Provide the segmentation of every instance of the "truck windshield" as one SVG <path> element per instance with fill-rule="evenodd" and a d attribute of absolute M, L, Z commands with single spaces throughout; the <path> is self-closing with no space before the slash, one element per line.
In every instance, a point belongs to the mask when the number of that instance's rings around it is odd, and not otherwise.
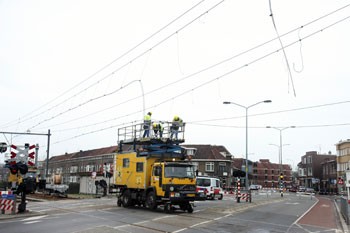
<path fill-rule="evenodd" d="M 165 177 L 169 177 L 186 178 L 193 178 L 195 177 L 194 170 L 193 166 L 187 165 L 174 164 L 170 164 L 165 166 Z"/>

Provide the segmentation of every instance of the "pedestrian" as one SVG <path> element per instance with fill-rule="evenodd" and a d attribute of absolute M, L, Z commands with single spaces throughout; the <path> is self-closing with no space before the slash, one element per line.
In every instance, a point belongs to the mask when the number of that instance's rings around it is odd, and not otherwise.
<path fill-rule="evenodd" d="M 171 139 L 172 139 L 174 135 L 176 140 L 177 138 L 178 140 L 178 135 L 179 129 L 183 124 L 183 120 L 179 117 L 178 116 L 174 116 L 171 127 L 170 128 L 171 133 L 170 138 Z"/>
<path fill-rule="evenodd" d="M 150 130 L 151 124 L 151 117 L 152 113 L 150 112 L 148 112 L 144 117 L 144 122 L 143 127 L 144 131 L 143 138 L 145 137 L 149 137 Z"/>
<path fill-rule="evenodd" d="M 154 122 L 153 124 L 153 128 L 155 137 L 158 137 L 158 131 L 159 133 L 160 138 L 162 138 L 163 134 L 164 126 L 163 128 L 162 122 L 156 123 L 158 122 Z"/>

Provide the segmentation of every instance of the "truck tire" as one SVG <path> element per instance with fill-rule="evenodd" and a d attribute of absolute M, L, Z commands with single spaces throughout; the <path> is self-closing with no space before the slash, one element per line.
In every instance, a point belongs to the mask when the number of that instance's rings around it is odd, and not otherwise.
<path fill-rule="evenodd" d="M 193 208 L 191 204 L 189 202 L 187 208 L 188 213 L 193 213 Z"/>
<path fill-rule="evenodd" d="M 218 199 L 219 200 L 223 200 L 223 195 L 222 193 Z"/>
<path fill-rule="evenodd" d="M 129 207 L 132 203 L 131 194 L 130 190 L 125 190 L 122 196 L 122 203 L 123 207 Z"/>
<path fill-rule="evenodd" d="M 152 209 L 150 210 L 155 210 L 157 208 L 156 197 L 154 192 L 152 191 L 147 194 L 146 203 L 145 203 L 147 208 Z"/>
<path fill-rule="evenodd" d="M 164 209 L 165 213 L 172 213 L 173 211 L 172 207 L 170 203 L 165 203 L 164 205 Z"/>

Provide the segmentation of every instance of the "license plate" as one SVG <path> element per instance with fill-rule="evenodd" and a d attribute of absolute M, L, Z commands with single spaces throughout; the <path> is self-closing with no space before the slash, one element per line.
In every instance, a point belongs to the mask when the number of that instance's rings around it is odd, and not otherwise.
<path fill-rule="evenodd" d="M 195 194 L 187 194 L 188 197 L 195 197 Z"/>

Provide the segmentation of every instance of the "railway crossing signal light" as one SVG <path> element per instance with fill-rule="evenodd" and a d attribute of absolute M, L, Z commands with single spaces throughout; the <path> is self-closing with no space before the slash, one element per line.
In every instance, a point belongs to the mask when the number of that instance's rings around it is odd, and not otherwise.
<path fill-rule="evenodd" d="M 16 175 L 17 175 L 18 171 L 18 167 L 17 164 L 11 164 L 9 167 L 11 174 Z"/>
<path fill-rule="evenodd" d="M 24 175 L 28 172 L 28 166 L 25 164 L 21 163 L 17 163 L 17 166 L 21 174 Z"/>

